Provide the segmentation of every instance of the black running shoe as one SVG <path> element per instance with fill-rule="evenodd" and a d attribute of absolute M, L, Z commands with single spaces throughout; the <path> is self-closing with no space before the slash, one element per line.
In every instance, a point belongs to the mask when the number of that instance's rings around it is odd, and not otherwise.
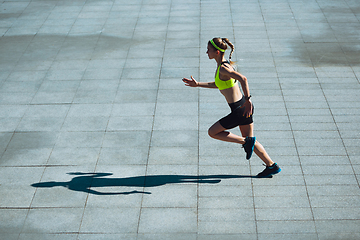
<path fill-rule="evenodd" d="M 257 177 L 260 178 L 271 178 L 272 176 L 273 175 L 278 173 L 282 170 L 281 169 L 275 162 L 272 166 L 266 166 L 265 170 L 258 174 Z"/>
<path fill-rule="evenodd" d="M 245 140 L 245 144 L 242 145 L 246 153 L 246 159 L 249 160 L 251 158 L 254 148 L 256 140 L 256 137 L 246 137 Z"/>

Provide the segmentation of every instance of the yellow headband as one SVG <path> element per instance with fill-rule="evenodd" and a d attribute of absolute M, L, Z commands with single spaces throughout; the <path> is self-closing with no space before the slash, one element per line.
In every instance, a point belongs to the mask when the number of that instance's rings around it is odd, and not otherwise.
<path fill-rule="evenodd" d="M 213 46 L 215 48 L 221 52 L 225 52 L 225 50 L 220 48 L 216 45 L 212 39 L 211 38 L 210 42 Z"/>

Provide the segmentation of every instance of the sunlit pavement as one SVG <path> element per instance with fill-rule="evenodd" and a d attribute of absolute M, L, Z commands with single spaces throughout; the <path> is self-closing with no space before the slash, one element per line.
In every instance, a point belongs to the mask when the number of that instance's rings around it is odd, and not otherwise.
<path fill-rule="evenodd" d="M 360 147 L 360 2 L 353 0 L 144 0 L 52 0 L 36 1 L 0 1 L 0 239 L 127 239 L 185 240 L 274 239 L 360 239 Z M 181 78 L 193 76 L 200 81 L 213 81 L 216 64 L 205 55 L 208 40 L 218 36 L 228 38 L 236 47 L 233 58 L 238 68 L 248 79 L 255 110 L 255 135 L 282 170 L 277 176 L 265 179 L 254 178 L 264 167 L 256 155 L 248 162 L 241 146 L 212 139 L 207 134 L 207 128 L 230 111 L 224 98 L 217 90 L 184 87 Z"/>

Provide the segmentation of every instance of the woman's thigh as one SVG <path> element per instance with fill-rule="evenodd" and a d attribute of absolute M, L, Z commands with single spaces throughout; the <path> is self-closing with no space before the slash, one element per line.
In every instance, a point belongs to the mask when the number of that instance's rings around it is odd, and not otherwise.
<path fill-rule="evenodd" d="M 211 136 L 213 136 L 217 134 L 226 130 L 220 123 L 219 121 L 215 122 L 208 130 L 208 134 Z"/>

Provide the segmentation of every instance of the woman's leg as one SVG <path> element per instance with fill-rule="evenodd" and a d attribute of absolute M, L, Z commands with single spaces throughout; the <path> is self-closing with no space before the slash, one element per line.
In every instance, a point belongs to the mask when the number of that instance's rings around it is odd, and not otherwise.
<path fill-rule="evenodd" d="M 232 133 L 224 130 L 227 130 L 223 127 L 221 125 L 218 121 L 209 128 L 208 132 L 209 136 L 215 139 L 224 141 L 228 142 L 232 142 L 241 144 L 245 144 L 245 138 Z"/>
<path fill-rule="evenodd" d="M 271 159 L 262 145 L 257 141 L 255 143 L 254 151 L 257 156 L 267 165 L 265 166 L 272 166 L 274 163 Z M 247 137 L 253 137 L 253 123 L 250 123 L 252 124 L 239 126 L 241 132 L 243 137 L 249 136 Z"/>

